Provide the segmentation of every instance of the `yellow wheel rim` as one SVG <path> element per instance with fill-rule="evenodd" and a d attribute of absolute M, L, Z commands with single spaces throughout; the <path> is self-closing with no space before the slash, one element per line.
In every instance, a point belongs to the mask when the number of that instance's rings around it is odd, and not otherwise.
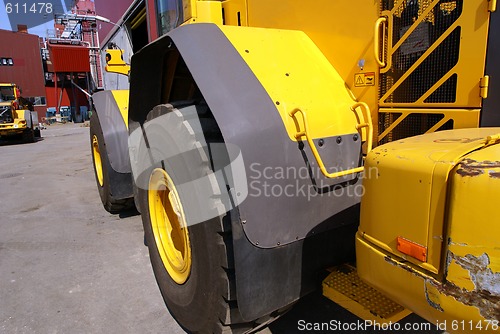
<path fill-rule="evenodd" d="M 179 196 L 171 179 L 164 170 L 158 168 L 153 171 L 150 178 L 148 194 L 148 199 L 151 225 L 157 248 L 160 256 L 165 268 L 172 279 L 178 284 L 184 284 L 187 280 L 190 274 L 191 268 L 191 251 L 188 230 L 183 210 Z"/>
<path fill-rule="evenodd" d="M 96 135 L 93 135 L 92 142 L 92 146 L 94 161 L 94 165 L 97 177 L 98 182 L 101 187 L 104 185 L 103 169 L 102 164 L 101 153 L 100 155 L 99 144 L 98 139 Z"/>

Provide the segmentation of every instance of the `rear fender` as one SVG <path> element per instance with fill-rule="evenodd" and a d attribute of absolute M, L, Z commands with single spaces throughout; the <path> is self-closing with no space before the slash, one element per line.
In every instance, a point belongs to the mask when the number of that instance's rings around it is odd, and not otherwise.
<path fill-rule="evenodd" d="M 128 145 L 128 90 L 117 90 L 113 91 L 103 91 L 93 94 L 92 99 L 95 113 L 96 113 L 100 122 L 107 154 L 111 167 L 116 173 L 111 173 L 109 185 L 114 198 L 119 199 L 129 198 L 134 195 L 134 191 L 132 181 L 132 174 L 129 156 Z"/>
<path fill-rule="evenodd" d="M 361 164 L 361 136 L 355 126 L 361 121 L 351 108 L 355 103 L 335 70 L 306 35 L 300 32 L 270 31 L 264 29 L 219 27 L 212 24 L 193 24 L 178 28 L 136 53 L 132 59 L 130 106 L 130 133 L 143 126 L 147 113 L 157 105 L 172 102 L 165 98 L 168 85 L 165 74 L 170 71 L 168 57 L 171 52 L 179 53 L 213 114 L 226 144 L 239 148 L 244 163 L 248 196 L 241 198 L 237 191 L 234 203 L 237 209 L 231 211 L 236 271 L 238 306 L 245 320 L 253 320 L 292 303 L 311 288 L 314 274 L 328 264 L 345 261 L 353 256 L 355 227 L 358 222 L 357 211 L 362 192 L 360 175 L 356 174 L 329 180 L 322 174 L 307 142 L 295 139 L 304 119 L 292 119 L 288 113 L 297 108 L 307 111 L 311 126 L 311 136 L 317 145 L 322 140 L 320 155 L 332 170 L 344 170 Z M 281 66 L 286 48 L 296 56 L 295 61 L 286 61 L 287 70 Z M 247 53 L 243 41 L 248 39 L 254 36 L 248 54 L 258 58 L 246 59 L 241 54 Z M 272 39 L 265 41 L 265 52 L 259 52 L 258 38 Z M 326 234 L 330 236 L 322 242 L 310 243 L 309 241 Z M 273 38 L 277 49 L 272 53 Z"/>
<path fill-rule="evenodd" d="M 127 111 L 128 107 L 128 90 L 116 91 L 110 91 L 106 90 L 93 94 L 92 98 L 94 110 L 98 115 L 101 126 L 110 164 L 115 171 L 121 173 L 131 173 L 130 160 L 128 150 L 128 115 Z"/>

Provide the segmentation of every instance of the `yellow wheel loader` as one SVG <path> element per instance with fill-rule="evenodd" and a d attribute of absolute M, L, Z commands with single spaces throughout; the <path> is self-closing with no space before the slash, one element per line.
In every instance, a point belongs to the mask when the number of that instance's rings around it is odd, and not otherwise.
<path fill-rule="evenodd" d="M 25 142 L 34 142 L 36 137 L 40 137 L 41 134 L 39 126 L 37 113 L 33 110 L 33 104 L 21 97 L 20 90 L 15 83 L 0 83 L 0 138 L 5 139 L 15 137 L 20 137 Z"/>
<path fill-rule="evenodd" d="M 96 177 L 104 206 L 110 211 L 113 203 L 134 203 L 140 212 L 154 273 L 168 309 L 183 328 L 192 333 L 250 333 L 262 328 L 288 310 L 301 297 L 318 287 L 318 280 L 327 268 L 338 266 L 323 283 L 324 294 L 336 300 L 352 296 L 360 313 L 389 324 L 399 312 L 371 310 L 367 290 L 393 299 L 390 310 L 410 310 L 448 331 L 476 332 L 480 326 L 498 330 L 500 257 L 496 240 L 499 228 L 494 202 L 500 188 L 499 167 L 499 128 L 477 128 L 483 125 L 500 125 L 496 106 L 484 103 L 499 71 L 494 52 L 500 44 L 489 28 L 496 25 L 496 1 L 430 0 L 374 1 L 281 1 L 243 0 L 209 1 L 135 1 L 114 30 L 104 53 L 109 84 L 120 89 L 95 93 L 91 138 Z M 351 294 L 337 287 L 362 285 L 356 273 L 371 286 Z M 119 74 L 129 75 L 129 81 L 117 79 Z"/>

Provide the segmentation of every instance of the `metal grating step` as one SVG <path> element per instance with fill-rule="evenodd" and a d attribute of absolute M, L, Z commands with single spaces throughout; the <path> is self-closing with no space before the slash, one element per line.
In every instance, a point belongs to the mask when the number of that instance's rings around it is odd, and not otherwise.
<path fill-rule="evenodd" d="M 383 295 L 379 292 L 362 281 L 359 277 L 355 268 L 348 265 L 344 265 L 330 269 L 331 273 L 323 282 L 323 295 L 364 320 L 370 320 L 385 323 L 396 322 L 411 314 L 411 312 Z"/>

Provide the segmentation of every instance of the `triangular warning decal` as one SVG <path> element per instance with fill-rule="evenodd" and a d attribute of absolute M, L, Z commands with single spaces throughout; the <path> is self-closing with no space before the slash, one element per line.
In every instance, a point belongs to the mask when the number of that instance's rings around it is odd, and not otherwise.
<path fill-rule="evenodd" d="M 355 85 L 357 85 L 361 86 L 365 84 L 364 79 L 362 75 L 357 75 L 357 76 L 356 80 Z"/>

